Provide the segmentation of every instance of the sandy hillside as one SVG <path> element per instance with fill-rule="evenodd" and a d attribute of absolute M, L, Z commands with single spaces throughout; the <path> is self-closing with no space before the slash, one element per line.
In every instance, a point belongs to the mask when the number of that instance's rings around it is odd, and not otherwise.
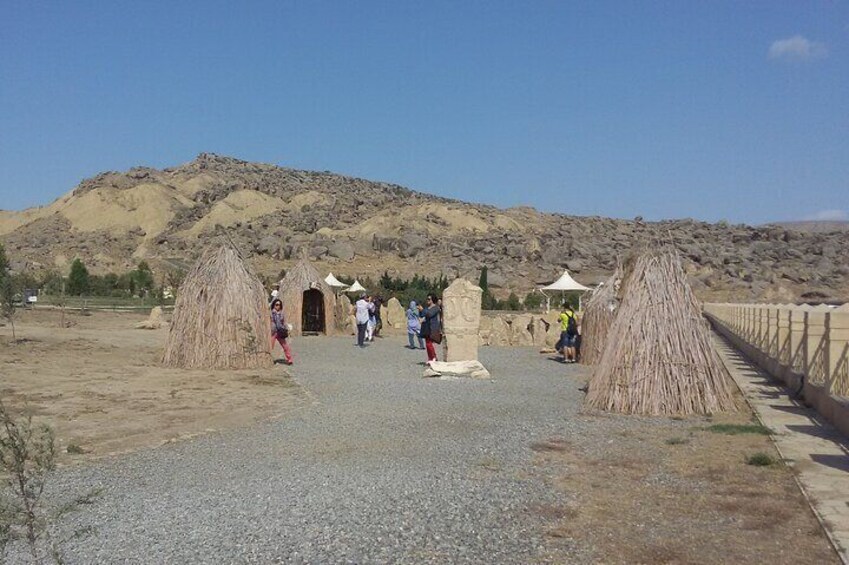
<path fill-rule="evenodd" d="M 477 277 L 485 265 L 490 272 L 490 285 L 499 296 L 514 291 L 522 296 L 540 283 L 554 281 L 566 268 L 585 285 L 602 281 L 629 253 L 659 241 L 677 247 L 697 295 L 709 300 L 849 300 L 849 231 L 800 230 L 788 225 L 753 226 L 706 223 L 688 219 L 653 222 L 549 214 L 527 207 L 503 209 L 442 198 L 394 185 L 325 172 L 305 171 L 203 153 L 189 163 L 162 170 L 141 167 L 122 172 L 103 173 L 81 182 L 75 189 L 49 205 L 17 212 L 0 211 L 0 241 L 6 246 L 15 270 L 42 274 L 50 269 L 65 272 L 74 257 L 80 257 L 93 273 L 124 272 L 145 258 L 161 281 L 176 264 L 190 264 L 207 246 L 216 244 L 216 232 L 223 229 L 260 273 L 270 278 L 305 253 L 323 270 L 357 278 L 378 277 L 383 271 L 406 278 L 414 274 Z"/>

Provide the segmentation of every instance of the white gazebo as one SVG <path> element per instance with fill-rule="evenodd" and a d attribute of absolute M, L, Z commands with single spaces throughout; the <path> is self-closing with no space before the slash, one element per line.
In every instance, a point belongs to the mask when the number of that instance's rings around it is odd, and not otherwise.
<path fill-rule="evenodd" d="M 332 272 L 324 279 L 327 284 L 336 290 L 343 289 L 348 287 L 348 285 L 340 281 L 334 276 Z"/>
<path fill-rule="evenodd" d="M 546 297 L 546 311 L 550 311 L 550 296 L 544 291 L 560 291 L 561 293 L 572 291 L 585 292 L 591 290 L 591 289 L 579 283 L 573 279 L 567 270 L 564 271 L 560 278 L 550 284 L 539 289 L 542 294 Z M 581 298 L 579 295 L 579 306 L 578 310 L 581 310 Z"/>
<path fill-rule="evenodd" d="M 353 284 L 345 291 L 348 292 L 365 292 L 366 290 L 359 282 L 358 280 L 355 280 Z"/>

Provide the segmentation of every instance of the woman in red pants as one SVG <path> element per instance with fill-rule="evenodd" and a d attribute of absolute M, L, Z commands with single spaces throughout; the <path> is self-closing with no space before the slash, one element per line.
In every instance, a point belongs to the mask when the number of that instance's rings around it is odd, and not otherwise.
<path fill-rule="evenodd" d="M 442 342 L 441 325 L 440 320 L 441 316 L 440 309 L 438 305 L 438 298 L 433 294 L 428 294 L 426 301 L 426 306 L 422 314 L 424 318 L 422 324 L 421 333 L 425 340 L 427 354 L 429 363 L 433 362 L 438 360 L 434 344 L 438 344 Z"/>
<path fill-rule="evenodd" d="M 287 340 L 289 333 L 284 314 L 282 311 L 282 301 L 275 298 L 271 304 L 272 336 L 271 349 L 273 353 L 274 343 L 276 340 L 283 349 L 285 357 L 285 363 L 292 366 L 293 360 L 290 347 Z"/>

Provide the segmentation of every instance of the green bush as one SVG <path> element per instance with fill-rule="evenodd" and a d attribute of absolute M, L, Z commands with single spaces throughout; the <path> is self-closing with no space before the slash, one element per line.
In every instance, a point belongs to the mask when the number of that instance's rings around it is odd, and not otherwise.
<path fill-rule="evenodd" d="M 761 452 L 757 452 L 746 458 L 746 462 L 748 465 L 757 466 L 770 466 L 776 463 L 776 461 L 773 457 L 768 454 Z"/>

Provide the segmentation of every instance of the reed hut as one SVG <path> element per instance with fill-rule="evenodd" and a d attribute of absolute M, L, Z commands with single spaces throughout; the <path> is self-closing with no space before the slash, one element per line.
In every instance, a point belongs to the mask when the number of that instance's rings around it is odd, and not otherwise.
<path fill-rule="evenodd" d="M 303 335 L 322 334 L 331 335 L 335 333 L 336 303 L 336 297 L 334 291 L 321 276 L 318 271 L 306 258 L 302 258 L 286 275 L 280 282 L 278 297 L 282 300 L 284 312 L 287 322 L 293 326 L 292 335 Z"/>
<path fill-rule="evenodd" d="M 178 294 L 162 361 L 166 366 L 185 368 L 224 369 L 259 368 L 271 367 L 273 363 L 270 351 L 270 317 L 268 304 L 262 283 L 249 269 L 233 244 L 227 243 L 220 247 L 208 249 L 187 274 Z"/>
<path fill-rule="evenodd" d="M 687 280 L 677 253 L 665 251 L 643 253 L 625 266 L 621 291 L 622 297 L 601 358 L 591 378 L 585 403 L 586 407 L 614 412 L 647 415 L 673 415 L 706 414 L 735 409 L 730 377 L 713 346 L 710 331 Z"/>
<path fill-rule="evenodd" d="M 588 365 L 596 365 L 600 360 L 605 348 L 608 332 L 616 316 L 616 311 L 619 305 L 618 292 L 621 281 L 621 268 L 617 268 L 613 275 L 595 289 L 582 314 L 581 327 L 581 363 Z"/>

